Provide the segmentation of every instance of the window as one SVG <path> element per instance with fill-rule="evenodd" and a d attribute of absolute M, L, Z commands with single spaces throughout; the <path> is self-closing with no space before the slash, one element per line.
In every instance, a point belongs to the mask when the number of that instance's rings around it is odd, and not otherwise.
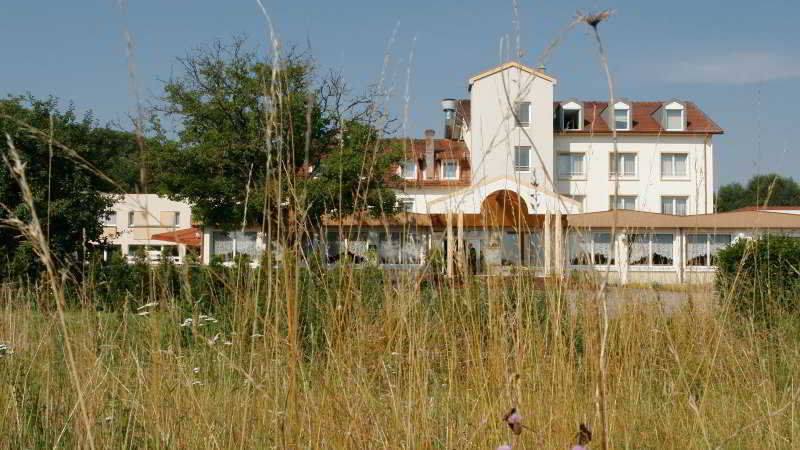
<path fill-rule="evenodd" d="M 212 256 L 226 261 L 230 261 L 237 256 L 246 255 L 251 261 L 256 259 L 260 256 L 261 252 L 257 244 L 257 232 L 230 232 L 214 231 L 212 234 Z"/>
<path fill-rule="evenodd" d="M 527 127 L 530 125 L 531 111 L 531 102 L 517 102 L 515 105 L 516 125 L 519 127 Z"/>
<path fill-rule="evenodd" d="M 172 225 L 176 227 L 178 227 L 180 224 L 180 212 L 174 212 Z"/>
<path fill-rule="evenodd" d="M 611 153 L 610 156 L 610 176 L 629 177 L 636 177 L 636 153 L 617 153 L 615 159 L 615 154 Z M 618 173 L 618 168 L 621 168 L 621 173 Z"/>
<path fill-rule="evenodd" d="M 686 242 L 686 266 L 700 266 L 705 267 L 715 265 L 715 255 L 722 249 L 731 244 L 732 238 L 732 234 L 710 234 L 701 233 L 697 234 L 688 234 Z"/>
<path fill-rule="evenodd" d="M 671 131 L 682 131 L 684 127 L 683 113 L 683 109 L 666 109 L 666 130 Z"/>
<path fill-rule="evenodd" d="M 636 196 L 620 196 L 616 197 L 611 195 L 610 200 L 610 209 L 635 210 Z"/>
<path fill-rule="evenodd" d="M 616 261 L 615 259 L 613 245 L 611 245 L 611 233 L 605 232 L 586 232 L 574 231 L 569 233 L 567 245 L 568 259 L 568 263 L 573 266 L 590 265 L 615 265 Z"/>
<path fill-rule="evenodd" d="M 530 172 L 530 146 L 518 146 L 514 148 L 514 163 L 515 171 L 522 172 Z"/>
<path fill-rule="evenodd" d="M 527 247 L 525 247 L 525 265 L 529 266 L 538 267 L 544 266 L 545 258 L 545 251 L 543 243 L 543 233 L 540 231 L 534 231 L 526 234 Z"/>
<path fill-rule="evenodd" d="M 501 252 L 501 264 L 505 266 L 508 265 L 517 265 L 521 264 L 522 260 L 520 234 L 514 231 L 507 231 L 503 233 Z"/>
<path fill-rule="evenodd" d="M 129 227 L 133 227 L 135 224 L 135 212 L 132 211 L 128 213 L 128 225 Z"/>
<path fill-rule="evenodd" d="M 412 199 L 400 199 L 398 203 L 399 209 L 400 211 L 405 212 L 412 212 L 414 207 L 414 200 Z"/>
<path fill-rule="evenodd" d="M 448 180 L 455 180 L 459 178 L 459 168 L 458 161 L 452 160 L 446 160 L 442 162 L 442 178 Z"/>
<path fill-rule="evenodd" d="M 649 234 L 630 234 L 627 236 L 628 250 L 628 263 L 632 266 L 658 267 L 671 266 L 674 264 L 673 253 L 673 234 L 659 233 Z"/>
<path fill-rule="evenodd" d="M 417 165 L 416 161 L 412 160 L 406 160 L 401 163 L 400 172 L 401 177 L 405 179 L 416 179 L 417 175 L 416 173 Z"/>
<path fill-rule="evenodd" d="M 614 117 L 613 117 L 615 129 L 624 131 L 630 129 L 630 108 L 626 104 L 622 103 L 616 103 L 614 110 Z"/>
<path fill-rule="evenodd" d="M 662 196 L 661 199 L 661 210 L 662 214 L 683 215 L 687 215 L 687 197 Z"/>
<path fill-rule="evenodd" d="M 117 215 L 116 211 L 109 211 L 103 218 L 103 226 L 116 226 L 117 224 Z"/>
<path fill-rule="evenodd" d="M 582 177 L 585 176 L 585 170 L 584 165 L 585 153 L 562 153 L 558 155 L 558 173 L 559 177 L 564 178 Z"/>
<path fill-rule="evenodd" d="M 582 109 L 580 105 L 574 102 L 566 103 L 562 108 L 562 130 L 581 130 L 582 120 Z"/>
<path fill-rule="evenodd" d="M 687 163 L 688 155 L 684 153 L 665 153 L 661 155 L 661 177 L 687 177 Z"/>

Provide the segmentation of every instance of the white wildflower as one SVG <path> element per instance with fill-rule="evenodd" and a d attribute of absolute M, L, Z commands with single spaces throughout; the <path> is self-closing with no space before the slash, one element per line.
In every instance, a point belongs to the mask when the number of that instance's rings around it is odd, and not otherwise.
<path fill-rule="evenodd" d="M 151 302 L 137 308 L 137 311 L 139 311 L 143 309 L 149 308 L 153 306 L 158 305 L 158 302 Z"/>
<path fill-rule="evenodd" d="M 183 327 L 188 327 L 192 326 L 193 322 L 193 319 L 191 318 L 186 318 L 180 326 Z"/>
<path fill-rule="evenodd" d="M 139 316 L 146 316 L 150 314 L 150 312 L 148 311 L 143 311 L 136 314 Z"/>
<path fill-rule="evenodd" d="M 191 383 L 192 386 L 199 385 L 200 385 L 204 384 L 200 381 L 196 380 Z"/>
<path fill-rule="evenodd" d="M 256 333 L 251 336 L 253 338 L 263 337 L 263 335 L 264 334 Z"/>
<path fill-rule="evenodd" d="M 196 374 L 200 372 L 200 368 L 198 367 L 196 367 L 192 369 L 192 372 Z"/>
<path fill-rule="evenodd" d="M 218 341 L 220 334 L 221 333 L 217 333 L 213 338 L 208 340 L 208 344 L 210 345 L 214 345 Z"/>
<path fill-rule="evenodd" d="M 13 355 L 14 353 L 13 349 L 7 344 L 0 344 L 0 357 Z"/>

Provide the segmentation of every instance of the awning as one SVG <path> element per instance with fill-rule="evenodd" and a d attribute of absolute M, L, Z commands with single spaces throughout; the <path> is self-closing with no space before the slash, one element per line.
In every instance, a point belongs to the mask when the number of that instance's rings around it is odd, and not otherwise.
<path fill-rule="evenodd" d="M 192 227 L 190 228 L 166 232 L 152 235 L 151 239 L 173 242 L 190 246 L 202 246 L 203 240 L 203 233 L 200 229 Z"/>

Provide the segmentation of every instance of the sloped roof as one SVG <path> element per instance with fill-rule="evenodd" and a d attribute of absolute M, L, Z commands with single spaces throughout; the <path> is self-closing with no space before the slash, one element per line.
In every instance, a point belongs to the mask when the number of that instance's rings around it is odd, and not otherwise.
<path fill-rule="evenodd" d="M 679 134 L 723 134 L 723 130 L 693 102 L 682 101 L 686 108 L 687 125 L 683 131 L 668 131 L 663 128 L 654 113 L 665 104 L 660 101 L 635 101 L 626 103 L 631 104 L 632 118 L 631 130 L 617 131 L 621 134 L 628 134 L 645 133 L 649 134 L 663 132 L 670 135 Z M 583 104 L 584 123 L 581 130 L 560 131 L 565 134 L 611 133 L 610 127 L 602 117 L 603 112 L 608 108 L 608 102 L 598 101 L 579 101 L 571 100 Z M 557 107 L 564 103 L 569 101 L 556 101 L 553 106 Z"/>
<path fill-rule="evenodd" d="M 190 228 L 166 232 L 152 235 L 151 239 L 177 243 L 180 244 L 184 244 L 190 246 L 202 246 L 203 240 L 203 232 L 198 228 Z"/>
<path fill-rule="evenodd" d="M 615 225 L 620 228 L 660 229 L 690 228 L 707 229 L 800 229 L 800 215 L 783 214 L 776 212 L 748 211 L 738 211 L 722 213 L 680 216 L 640 211 L 624 210 L 619 210 L 567 215 L 567 222 L 569 226 L 579 228 L 595 227 L 600 228 L 609 228 Z"/>
<path fill-rule="evenodd" d="M 475 82 L 481 79 L 510 68 L 516 68 L 520 70 L 536 76 L 553 83 L 556 83 L 556 79 L 542 72 L 529 67 L 515 61 L 511 61 L 478 74 L 469 78 L 469 84 L 470 86 Z"/>

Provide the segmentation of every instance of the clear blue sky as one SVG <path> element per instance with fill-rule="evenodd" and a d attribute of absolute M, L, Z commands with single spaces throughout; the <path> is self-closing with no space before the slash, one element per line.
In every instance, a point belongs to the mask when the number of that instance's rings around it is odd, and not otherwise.
<path fill-rule="evenodd" d="M 688 99 L 696 103 L 727 131 L 715 140 L 716 184 L 745 180 L 755 172 L 773 171 L 800 179 L 797 133 L 800 71 L 800 26 L 800 1 L 767 1 L 760 4 L 742 1 L 534 1 L 520 0 L 520 41 L 528 56 L 523 61 L 531 65 L 577 12 L 615 8 L 618 14 L 600 28 L 606 41 L 619 94 L 634 100 Z M 128 82 L 128 62 L 125 55 L 124 25 L 127 21 L 135 43 L 136 78 L 145 101 L 160 95 L 161 82 L 180 68 L 174 59 L 197 45 L 243 33 L 263 49 L 267 48 L 266 25 L 255 0 L 131 0 L 125 17 L 115 0 L 85 0 L 58 2 L 6 1 L 0 19 L 0 40 L 3 44 L 3 69 L 0 73 L 0 93 L 17 94 L 29 91 L 38 96 L 56 95 L 64 102 L 74 102 L 79 110 L 93 109 L 100 121 L 121 120 L 134 104 Z M 395 88 L 394 112 L 402 118 L 408 63 L 415 37 L 411 67 L 408 135 L 421 136 L 424 128 L 434 128 L 441 134 L 440 99 L 447 97 L 466 98 L 466 78 L 500 62 L 500 37 L 514 35 L 512 2 L 466 1 L 264 1 L 283 41 L 305 47 L 308 41 L 321 73 L 338 68 L 357 92 L 379 78 L 388 42 L 397 25 L 397 36 L 389 52 L 391 59 L 387 74 Z M 559 80 L 555 97 L 602 100 L 608 95 L 594 45 L 583 26 L 571 31 L 549 59 L 547 70 Z"/>

